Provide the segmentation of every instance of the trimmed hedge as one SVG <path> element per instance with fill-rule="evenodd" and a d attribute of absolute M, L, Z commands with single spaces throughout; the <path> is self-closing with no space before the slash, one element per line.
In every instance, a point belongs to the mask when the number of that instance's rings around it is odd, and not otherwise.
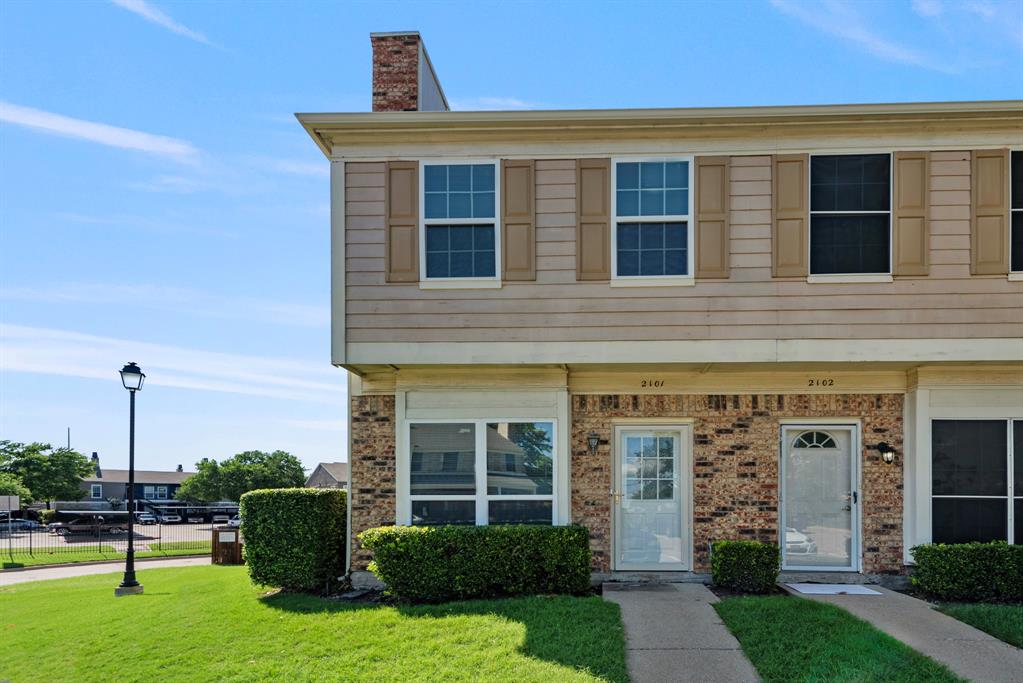
<path fill-rule="evenodd" d="M 929 596 L 938 600 L 971 602 L 990 601 L 1023 602 L 1023 545 L 1011 545 L 1002 540 L 988 543 L 942 544 L 929 544 L 917 546 L 910 550 L 916 564 L 911 577 L 912 584 Z"/>
<path fill-rule="evenodd" d="M 553 593 L 581 594 L 589 591 L 591 554 L 587 528 L 580 526 L 496 526 L 381 527 L 367 530 L 358 535 L 361 544 L 375 553 L 369 569 L 386 584 L 389 592 L 401 599 L 412 602 L 438 602 L 459 599 Z"/>
<path fill-rule="evenodd" d="M 258 584 L 300 591 L 328 591 L 344 572 L 346 519 L 346 491 L 339 489 L 290 488 L 255 490 L 242 495 L 240 501 L 241 531 L 244 542 L 245 559 L 251 579 Z"/>
<path fill-rule="evenodd" d="M 779 549 L 777 545 L 754 541 L 734 541 L 722 540 L 713 543 L 711 559 L 713 582 L 717 585 L 741 592 L 754 593 L 767 593 L 773 590 L 778 578 L 780 567 Z"/>

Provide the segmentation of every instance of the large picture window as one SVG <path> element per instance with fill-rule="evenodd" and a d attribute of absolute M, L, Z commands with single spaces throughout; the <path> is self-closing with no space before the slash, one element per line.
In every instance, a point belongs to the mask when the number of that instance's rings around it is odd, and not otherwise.
<path fill-rule="evenodd" d="M 422 172 L 423 235 L 421 240 L 424 266 L 423 274 L 427 280 L 470 279 L 496 279 L 498 255 L 497 186 L 497 162 L 480 163 L 439 164 L 423 163 Z"/>
<path fill-rule="evenodd" d="M 665 160 L 615 160 L 613 176 L 613 216 L 612 247 L 613 271 L 615 279 L 654 278 L 665 280 L 691 277 L 692 237 L 690 225 L 691 185 L 691 160 L 669 159 Z"/>
<path fill-rule="evenodd" d="M 932 420 L 932 541 L 940 543 L 958 543 L 999 540 L 1020 543 L 1023 529 L 1023 455 L 1023 420 L 1010 421 L 1002 419 L 950 420 Z"/>
<path fill-rule="evenodd" d="M 445 422 L 414 422 L 409 425 L 410 490 L 412 525 L 467 524 L 552 524 L 554 515 L 554 491 L 555 439 L 554 422 L 474 420 Z"/>
<path fill-rule="evenodd" d="M 1011 180 L 1011 232 L 1010 243 L 1011 255 L 1010 270 L 1014 272 L 1023 272 L 1023 151 L 1012 151 L 1011 156 L 1010 170 Z"/>
<path fill-rule="evenodd" d="M 810 275 L 851 274 L 887 274 L 891 271 L 890 252 L 891 154 L 871 154 L 867 155 L 816 155 L 811 157 L 810 170 Z"/>

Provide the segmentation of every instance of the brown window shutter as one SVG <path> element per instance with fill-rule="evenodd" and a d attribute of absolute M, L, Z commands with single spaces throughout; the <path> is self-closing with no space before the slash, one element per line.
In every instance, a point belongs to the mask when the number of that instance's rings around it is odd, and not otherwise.
<path fill-rule="evenodd" d="M 699 278 L 728 278 L 730 273 L 729 184 L 729 157 L 697 157 L 695 161 L 696 207 L 695 258 L 695 275 Z"/>
<path fill-rule="evenodd" d="M 535 205 L 534 162 L 530 160 L 504 160 L 502 164 L 501 202 L 502 206 L 502 243 L 503 279 L 515 281 L 528 281 L 536 279 L 535 258 Z"/>
<path fill-rule="evenodd" d="M 385 184 L 386 207 L 387 213 L 385 265 L 387 282 L 419 282 L 418 247 L 418 231 L 419 223 L 418 200 L 418 162 L 410 161 L 392 161 L 387 164 Z"/>
<path fill-rule="evenodd" d="M 576 255 L 577 280 L 585 280 L 606 281 L 610 279 L 610 159 L 578 159 L 577 164 L 577 206 Z"/>
<path fill-rule="evenodd" d="M 809 221 L 808 186 L 809 158 L 807 154 L 774 155 L 772 165 L 773 214 L 772 229 L 772 274 L 776 277 L 805 277 L 809 274 L 808 259 Z"/>
<path fill-rule="evenodd" d="M 977 150 L 972 153 L 972 185 L 971 274 L 1007 274 L 1009 270 L 1009 195 L 1008 150 Z"/>
<path fill-rule="evenodd" d="M 894 160 L 893 214 L 892 218 L 893 274 L 897 276 L 927 276 L 929 269 L 929 194 L 930 156 L 928 152 L 895 152 Z"/>

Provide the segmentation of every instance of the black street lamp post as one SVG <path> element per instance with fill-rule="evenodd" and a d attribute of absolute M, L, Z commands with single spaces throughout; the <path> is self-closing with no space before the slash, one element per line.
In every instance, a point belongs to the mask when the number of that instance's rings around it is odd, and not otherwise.
<path fill-rule="evenodd" d="M 124 387 L 130 392 L 129 463 L 128 497 L 127 501 L 128 523 L 127 529 L 128 539 L 125 570 L 122 582 L 115 590 L 115 596 L 143 593 L 143 587 L 136 579 L 134 568 L 134 546 L 133 542 L 134 532 L 134 457 L 135 393 L 141 389 L 145 376 L 133 361 L 123 367 L 120 373 Z"/>

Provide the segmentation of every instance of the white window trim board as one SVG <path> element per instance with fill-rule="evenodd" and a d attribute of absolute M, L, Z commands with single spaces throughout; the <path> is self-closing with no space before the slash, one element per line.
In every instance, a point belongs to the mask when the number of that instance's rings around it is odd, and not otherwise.
<path fill-rule="evenodd" d="M 807 228 L 806 253 L 808 274 L 807 283 L 840 282 L 891 282 L 894 268 L 894 240 L 892 218 L 894 211 L 894 149 L 849 152 L 835 152 L 807 153 Z M 812 252 L 812 217 L 816 215 L 888 215 L 889 255 L 889 263 L 887 273 L 872 273 L 816 274 L 811 272 L 812 264 L 811 258 Z M 889 211 L 812 211 L 812 161 L 815 156 L 862 156 L 886 154 L 889 158 Z M 879 277 L 888 279 L 859 279 L 864 277 L 868 278 Z M 843 281 L 837 278 L 857 278 Z"/>
<path fill-rule="evenodd" d="M 500 158 L 453 158 L 442 158 L 420 159 L 418 163 L 418 200 L 419 204 L 418 219 L 419 283 L 421 289 L 467 289 L 500 288 L 502 275 L 501 189 L 502 179 Z M 495 202 L 493 219 L 482 218 L 430 219 L 425 218 L 425 167 L 430 166 L 462 165 L 493 165 L 495 170 Z M 495 250 L 495 275 L 491 277 L 451 278 L 427 278 L 426 249 L 426 225 L 470 225 L 489 224 L 492 219 L 494 226 Z"/>
<path fill-rule="evenodd" d="M 695 267 L 694 183 L 695 155 L 675 155 L 673 156 L 616 156 L 611 158 L 610 237 L 611 273 L 610 286 L 615 287 L 674 286 L 690 286 L 695 284 L 694 271 Z M 617 216 L 617 164 L 622 163 L 641 163 L 644 162 L 686 162 L 688 170 L 687 207 L 689 213 L 684 215 L 658 216 Z M 619 220 L 626 223 L 652 223 L 685 222 L 687 234 L 687 274 L 683 276 L 674 275 L 658 276 L 619 276 L 617 272 L 617 229 Z"/>

